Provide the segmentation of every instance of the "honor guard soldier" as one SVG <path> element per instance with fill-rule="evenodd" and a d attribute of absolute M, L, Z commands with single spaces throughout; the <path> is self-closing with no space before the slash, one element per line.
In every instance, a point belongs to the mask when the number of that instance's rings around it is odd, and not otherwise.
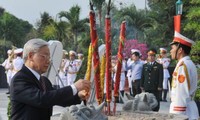
<path fill-rule="evenodd" d="M 7 77 L 8 89 L 9 90 L 11 80 L 12 76 L 12 68 L 13 70 L 12 60 L 13 58 L 11 56 L 12 50 L 8 50 L 7 53 L 8 57 L 2 64 L 2 65 L 5 69 L 6 77 Z M 9 91 L 6 93 L 9 94 Z"/>
<path fill-rule="evenodd" d="M 123 97 L 124 97 L 124 93 L 125 83 L 126 75 L 125 77 L 126 65 L 126 61 L 124 58 L 122 61 L 122 65 L 120 79 L 120 83 L 119 87 L 120 93 L 122 96 Z M 114 79 L 113 77 L 115 83 L 116 80 L 116 76 L 117 68 L 117 63 L 114 68 Z M 123 103 L 123 101 L 121 97 L 120 96 L 120 101 L 118 102 Z"/>
<path fill-rule="evenodd" d="M 66 50 L 63 50 L 63 56 L 59 70 L 59 77 L 57 77 L 58 84 L 60 88 L 62 88 L 66 86 L 67 86 L 67 81 L 68 83 L 67 78 L 67 74 L 65 72 L 64 67 L 67 61 L 67 58 L 66 57 L 68 53 Z"/>
<path fill-rule="evenodd" d="M 13 67 L 12 78 L 20 69 L 21 71 L 22 65 L 23 67 L 24 62 L 22 58 L 23 49 L 21 48 L 16 48 L 18 49 L 14 50 L 14 53 L 16 57 L 15 58 L 13 61 Z"/>
<path fill-rule="evenodd" d="M 132 58 L 132 54 L 131 56 L 127 61 L 127 71 L 127 75 L 126 75 L 128 80 L 129 90 L 130 95 L 133 96 L 132 89 L 131 75 L 132 71 L 133 70 L 129 69 L 128 68 L 131 67 L 134 62 Z M 131 49 L 131 55 L 135 50 L 136 49 Z"/>
<path fill-rule="evenodd" d="M 84 57 L 82 53 L 78 53 L 77 57 L 78 55 L 78 59 L 76 59 L 77 62 L 78 72 L 80 68 L 81 68 Z"/>
<path fill-rule="evenodd" d="M 193 98 L 195 94 L 195 92 L 197 88 L 197 70 L 195 65 L 192 61 L 189 56 L 192 44 L 194 44 L 194 42 L 188 38 L 175 31 L 175 33 L 173 41 L 171 44 L 171 52 L 170 50 L 171 58 L 177 60 L 178 60 L 178 62 L 173 73 L 172 84 L 171 92 L 171 96 L 170 113 L 181 114 L 187 115 L 189 118 L 189 120 L 198 120 L 199 116 L 197 106 Z"/>
<path fill-rule="evenodd" d="M 164 94 L 162 98 L 162 91 L 161 94 L 161 98 L 160 98 L 163 102 L 167 102 L 166 98 L 167 96 L 168 88 L 170 88 L 170 86 L 168 86 L 168 81 L 169 83 L 168 79 L 170 78 L 169 70 L 168 72 L 168 67 L 170 63 L 170 59 L 168 58 L 167 57 L 167 50 L 164 48 L 160 48 L 160 58 L 159 63 L 163 65 L 163 92 Z"/>
<path fill-rule="evenodd" d="M 150 49 L 150 51 L 149 49 L 147 53 L 148 55 L 148 61 L 147 63 L 143 65 L 141 81 L 140 83 L 141 85 L 141 90 L 144 92 L 148 92 L 154 94 L 154 95 L 156 98 L 158 103 L 157 107 L 152 110 L 155 111 L 159 111 L 160 105 L 160 94 L 159 96 L 161 89 L 162 91 L 163 77 L 163 66 L 156 61 L 155 62 L 156 57 L 156 53 L 157 53 L 155 49 Z"/>
<path fill-rule="evenodd" d="M 67 60 L 67 61 L 64 68 L 65 72 L 66 72 L 67 76 L 68 85 L 70 85 L 74 83 L 77 76 L 78 69 L 77 62 L 75 59 L 76 55 L 76 52 L 72 50 L 70 51 L 69 52 L 69 60 Z"/>

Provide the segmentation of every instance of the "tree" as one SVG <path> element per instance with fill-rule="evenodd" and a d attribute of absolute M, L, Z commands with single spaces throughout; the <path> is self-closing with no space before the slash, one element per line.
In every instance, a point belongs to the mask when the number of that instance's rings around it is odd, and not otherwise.
<path fill-rule="evenodd" d="M 146 44 L 140 43 L 136 40 L 132 39 L 134 40 L 129 40 L 125 41 L 125 45 L 124 50 L 125 56 L 123 57 L 130 58 L 131 56 L 131 51 L 132 49 L 136 49 L 140 50 L 141 54 L 142 54 L 142 58 L 140 59 L 145 60 L 147 57 L 147 51 L 148 49 Z"/>
<path fill-rule="evenodd" d="M 45 26 L 43 30 L 43 34 L 44 38 L 48 40 L 51 39 L 57 40 L 61 42 L 65 42 L 64 41 L 66 38 L 67 37 L 66 32 L 67 32 L 66 29 L 67 28 L 66 24 L 67 26 L 66 22 L 62 21 L 58 21 L 58 22 L 53 20 L 52 18 L 51 20 L 48 21 L 50 21 L 50 25 Z"/>
<path fill-rule="evenodd" d="M 144 31 L 145 29 L 153 26 L 154 21 L 150 18 L 146 16 L 146 14 L 145 10 L 137 10 L 134 4 L 129 7 L 121 9 L 116 15 L 115 18 L 116 16 L 119 22 L 120 20 L 120 22 L 124 20 L 124 18 L 127 22 L 127 39 L 139 39 L 140 37 L 140 41 L 143 40 L 145 40 L 143 39 L 145 38 L 140 36 L 144 36 Z"/>
<path fill-rule="evenodd" d="M 194 63 L 199 64 L 200 64 L 199 62 L 200 60 L 200 41 L 196 41 L 195 45 L 193 47 L 192 45 L 191 55 L 191 59 L 192 59 Z"/>
<path fill-rule="evenodd" d="M 79 6 L 77 5 L 73 6 L 72 8 L 70 8 L 69 12 L 63 11 L 62 10 L 59 14 L 59 18 L 63 18 L 63 17 L 67 19 L 67 28 L 66 28 L 68 32 L 67 34 L 70 36 L 69 34 L 72 34 L 73 38 L 73 44 L 71 45 L 75 45 L 73 47 L 73 49 L 76 51 L 78 47 L 77 48 L 78 44 L 77 42 L 79 33 L 84 32 L 85 30 L 85 26 L 87 26 L 86 23 L 88 23 L 88 19 L 84 19 L 80 20 L 79 18 L 80 14 L 80 10 L 81 10 Z"/>
<path fill-rule="evenodd" d="M 105 4 L 105 0 L 92 0 L 97 11 L 98 11 L 99 21 L 100 25 L 99 25 L 101 28 L 102 16 L 102 7 L 104 2 Z"/>
<path fill-rule="evenodd" d="M 173 17 L 175 14 L 175 6 L 176 0 L 148 0 L 148 4 L 150 9 L 147 14 L 148 16 L 149 17 L 154 20 L 154 27 L 145 30 L 146 36 L 149 42 L 148 43 L 148 44 L 153 46 L 157 45 L 156 48 L 161 46 L 166 47 L 167 47 L 170 42 L 172 41 L 174 34 Z"/>
<path fill-rule="evenodd" d="M 7 41 L 11 41 L 13 44 L 14 45 L 18 47 L 22 47 L 25 41 L 26 34 L 28 34 L 33 27 L 33 26 L 26 21 L 21 20 L 10 14 L 6 12 L 4 12 L 4 13 L 0 18 L 0 38 L 5 39 Z"/>
<path fill-rule="evenodd" d="M 0 7 L 0 16 L 2 16 L 5 10 L 4 8 Z"/>
<path fill-rule="evenodd" d="M 186 4 L 184 1 L 184 6 L 187 5 L 186 7 L 187 7 L 186 15 L 185 18 L 183 31 L 185 34 L 183 35 L 187 35 L 187 37 L 195 41 L 200 40 L 200 28 L 199 30 L 200 26 L 200 6 L 199 8 L 200 4 L 200 0 L 190 0 L 189 3 L 190 4 Z M 185 10 L 185 7 L 184 8 Z"/>
<path fill-rule="evenodd" d="M 39 37 L 43 38 L 44 37 L 43 34 L 45 27 L 51 24 L 50 21 L 52 18 L 49 14 L 50 13 L 45 12 L 40 15 L 41 20 L 37 21 L 36 26 L 37 24 L 37 29 Z"/>
<path fill-rule="evenodd" d="M 0 17 L 0 40 L 3 41 L 4 45 L 3 43 L 1 47 L 5 50 L 0 50 L 3 51 L 4 59 L 6 55 L 6 50 L 12 47 L 10 46 L 13 45 L 17 47 L 22 47 L 26 40 L 26 36 L 33 28 L 33 26 L 26 21 L 24 21 L 20 19 L 16 18 L 16 17 L 9 13 L 4 11 L 2 15 Z"/>

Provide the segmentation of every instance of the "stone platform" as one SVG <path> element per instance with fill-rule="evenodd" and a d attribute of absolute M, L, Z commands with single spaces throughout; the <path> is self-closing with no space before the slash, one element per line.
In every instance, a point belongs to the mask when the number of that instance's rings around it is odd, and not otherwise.
<path fill-rule="evenodd" d="M 141 112 L 133 112 L 135 113 L 127 112 L 117 112 L 115 116 L 108 116 L 108 120 L 188 120 L 188 117 L 184 115 L 178 115 L 165 113 L 151 112 L 143 112 L 139 111 Z M 60 114 L 57 114 L 53 116 L 52 115 L 51 120 L 60 120 Z"/>
<path fill-rule="evenodd" d="M 151 112 L 136 112 L 132 113 L 128 112 L 117 112 L 115 116 L 110 116 L 109 115 L 108 120 L 188 120 L 188 117 L 184 115 L 177 115 L 165 113 Z"/>

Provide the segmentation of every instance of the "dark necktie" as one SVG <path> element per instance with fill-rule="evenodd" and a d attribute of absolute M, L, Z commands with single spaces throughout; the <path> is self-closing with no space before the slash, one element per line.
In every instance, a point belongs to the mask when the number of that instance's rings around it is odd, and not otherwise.
<path fill-rule="evenodd" d="M 42 87 L 43 91 L 46 91 L 46 87 L 45 82 L 43 77 L 41 76 L 39 81 Z"/>

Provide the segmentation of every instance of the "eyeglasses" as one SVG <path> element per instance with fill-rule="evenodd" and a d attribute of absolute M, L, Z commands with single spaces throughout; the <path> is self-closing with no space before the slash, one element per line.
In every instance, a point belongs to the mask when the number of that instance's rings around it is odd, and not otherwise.
<path fill-rule="evenodd" d="M 52 58 L 48 55 L 43 55 L 45 54 L 36 53 L 38 54 L 44 58 L 46 60 L 50 60 Z"/>

